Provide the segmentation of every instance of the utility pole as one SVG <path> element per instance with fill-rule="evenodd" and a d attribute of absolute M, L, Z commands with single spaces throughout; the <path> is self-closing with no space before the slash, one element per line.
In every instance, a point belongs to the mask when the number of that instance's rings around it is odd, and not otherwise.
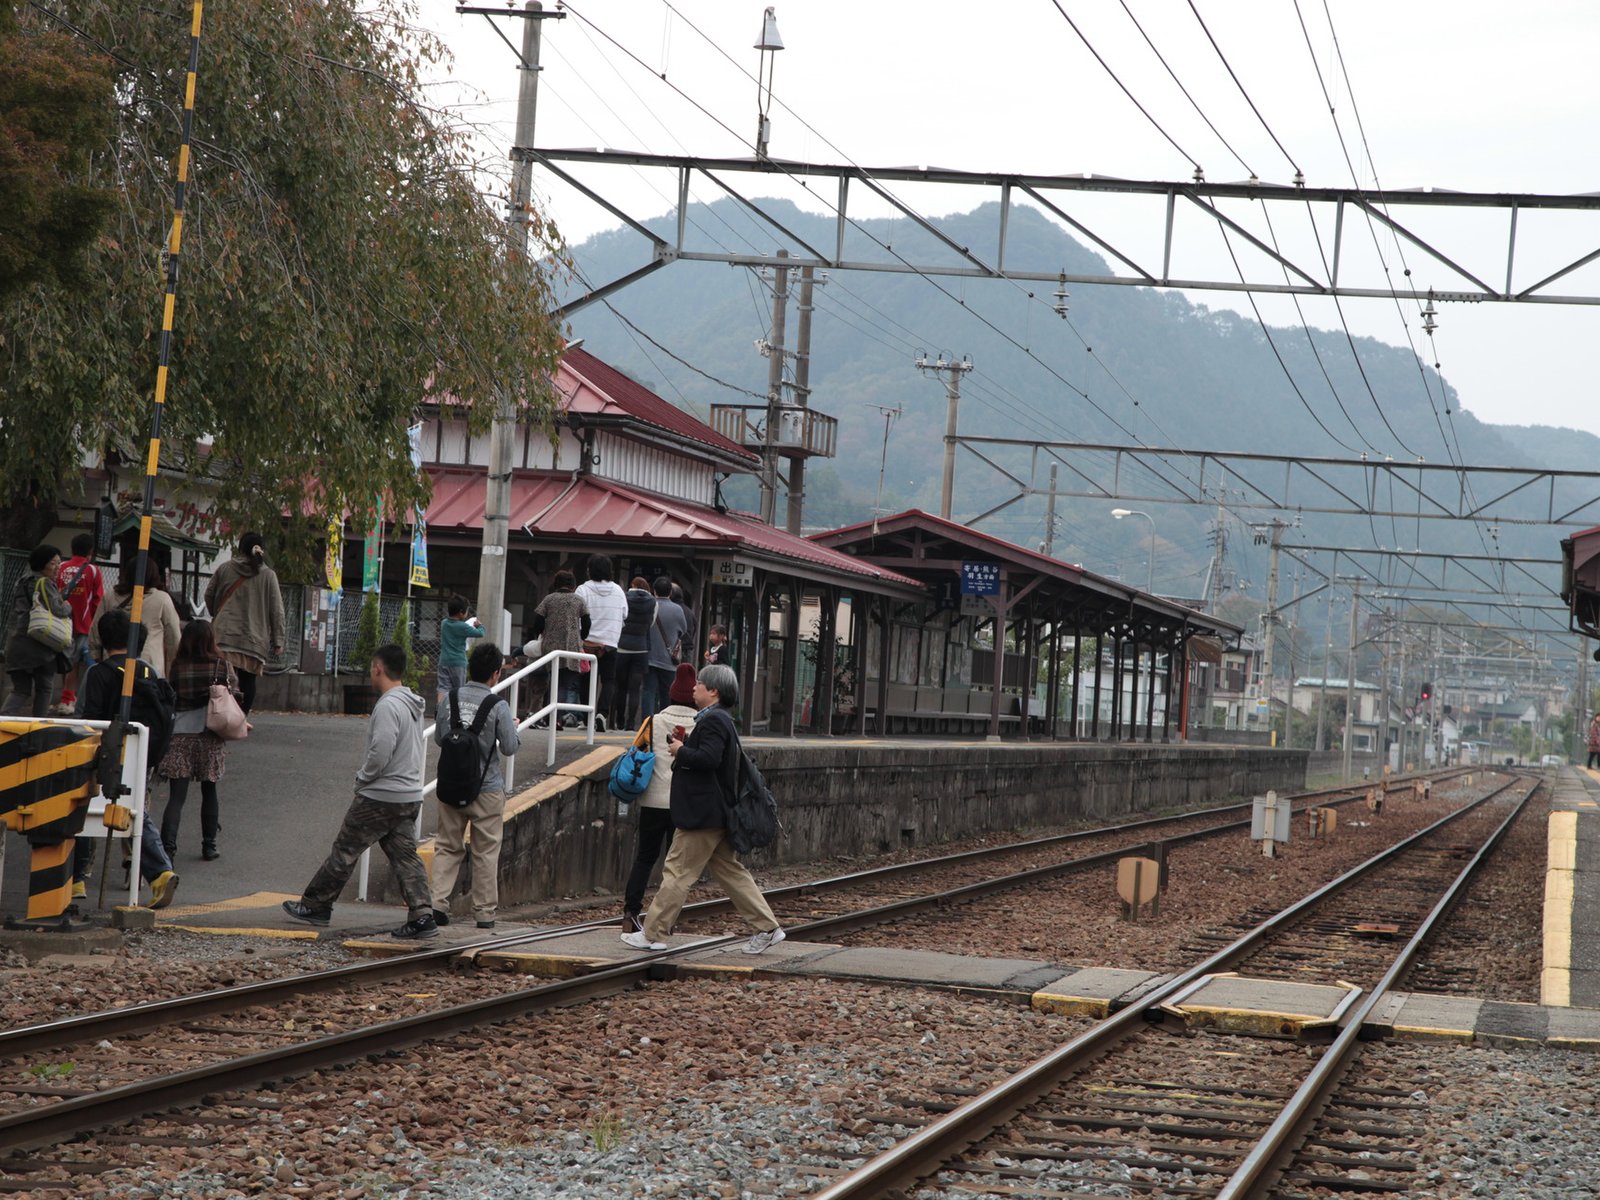
<path fill-rule="evenodd" d="M 778 482 L 777 437 L 783 398 L 784 347 L 789 267 L 780 265 L 775 270 L 771 331 L 765 349 L 769 362 L 769 372 L 766 417 L 763 440 L 761 484 L 760 516 L 763 523 L 774 526 L 776 519 L 776 494 Z M 788 250 L 778 249 L 777 258 L 788 258 Z"/>
<path fill-rule="evenodd" d="M 1359 619 L 1361 576 L 1351 577 L 1352 589 L 1351 612 L 1350 618 L 1346 668 L 1346 706 L 1342 753 L 1343 782 L 1348 784 L 1351 778 L 1354 716 L 1355 657 Z"/>
<path fill-rule="evenodd" d="M 919 371 L 946 375 L 947 422 L 944 440 L 944 453 L 940 516 L 947 520 L 951 519 L 961 376 L 974 368 L 970 358 L 946 360 L 941 354 L 934 363 L 919 355 L 915 365 Z"/>
<path fill-rule="evenodd" d="M 512 461 L 517 421 L 516 396 L 521 381 L 504 381 L 497 390 L 495 411 L 490 433 L 477 607 L 486 620 L 491 639 L 507 652 L 500 616 L 505 609 L 505 585 L 508 546 Z M 524 19 L 515 141 L 512 149 L 513 169 L 507 217 L 506 249 L 513 266 L 527 263 L 531 198 L 532 159 L 527 152 L 534 144 L 542 20 L 566 18 L 564 11 L 545 12 L 539 0 L 528 0 L 522 11 L 498 9 L 461 9 L 493 16 L 515 15 Z"/>
<path fill-rule="evenodd" d="M 1331 638 L 1332 598 L 1331 593 L 1325 608 L 1326 613 L 1323 663 L 1319 685 L 1319 693 L 1315 748 L 1319 752 L 1325 751 L 1325 722 L 1327 691 L 1327 678 L 1331 656 Z"/>
<path fill-rule="evenodd" d="M 803 410 L 809 407 L 809 369 L 814 287 L 816 283 L 813 266 L 801 267 L 798 307 L 798 323 L 794 389 L 796 404 Z M 802 527 L 806 464 L 804 455 L 793 457 L 789 464 L 787 530 L 791 534 L 800 535 Z"/>
<path fill-rule="evenodd" d="M 1294 692 L 1296 673 L 1295 639 L 1294 634 L 1297 625 L 1291 622 L 1286 625 L 1286 635 L 1288 642 L 1289 678 L 1288 703 L 1286 703 L 1283 748 L 1287 749 L 1292 747 L 1292 725 L 1294 709 Z M 1291 605 L 1298 616 L 1300 595 L 1301 578 L 1298 570 L 1294 577 L 1294 596 Z"/>
<path fill-rule="evenodd" d="M 1042 552 L 1046 557 L 1052 557 L 1056 524 L 1058 464 L 1052 462 L 1050 470 L 1045 536 Z"/>
<path fill-rule="evenodd" d="M 1270 546 L 1266 606 L 1264 620 L 1261 676 L 1267 704 L 1267 727 L 1270 732 L 1274 727 L 1273 711 L 1275 630 L 1278 619 L 1277 606 L 1280 555 L 1283 531 L 1287 526 L 1285 522 L 1275 519 L 1270 524 Z"/>

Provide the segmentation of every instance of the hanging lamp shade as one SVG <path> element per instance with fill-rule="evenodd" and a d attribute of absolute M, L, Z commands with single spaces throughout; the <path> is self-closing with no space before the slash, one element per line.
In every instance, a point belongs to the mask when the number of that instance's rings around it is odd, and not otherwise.
<path fill-rule="evenodd" d="M 754 48 L 763 51 L 777 51 L 785 48 L 777 26 L 774 7 L 770 6 L 765 9 L 762 33 Z"/>

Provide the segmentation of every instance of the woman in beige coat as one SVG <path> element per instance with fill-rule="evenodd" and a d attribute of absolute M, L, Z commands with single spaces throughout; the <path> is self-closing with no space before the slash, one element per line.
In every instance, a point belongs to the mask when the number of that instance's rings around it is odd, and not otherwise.
<path fill-rule="evenodd" d="M 211 619 L 217 646 L 236 671 L 242 693 L 241 706 L 247 715 L 253 707 L 258 676 L 282 655 L 286 638 L 285 611 L 276 573 L 265 563 L 263 538 L 252 531 L 242 537 L 234 558 L 217 568 L 206 589 L 205 600 Z"/>
<path fill-rule="evenodd" d="M 159 588 L 161 572 L 153 558 L 147 557 L 142 614 L 143 635 L 136 655 L 163 678 L 169 675 L 181 635 L 181 625 L 174 602 L 168 594 Z M 96 663 L 105 657 L 98 632 L 99 616 L 117 608 L 131 613 L 137 557 L 131 555 L 122 561 L 116 585 L 105 594 L 91 624 L 89 636 L 90 652 Z"/>

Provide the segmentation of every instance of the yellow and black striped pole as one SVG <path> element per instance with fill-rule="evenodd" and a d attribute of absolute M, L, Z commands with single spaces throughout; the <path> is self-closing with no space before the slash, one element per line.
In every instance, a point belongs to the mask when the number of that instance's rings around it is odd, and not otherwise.
<path fill-rule="evenodd" d="M 143 630 L 142 621 L 160 451 L 161 429 L 170 363 L 187 183 L 189 173 L 203 6 L 202 0 L 195 0 L 193 6 L 173 213 L 169 243 L 157 373 L 154 393 L 132 599 L 130 641 L 123 671 L 119 719 L 124 726 L 130 720 L 135 672 L 131 667 L 140 650 Z"/>

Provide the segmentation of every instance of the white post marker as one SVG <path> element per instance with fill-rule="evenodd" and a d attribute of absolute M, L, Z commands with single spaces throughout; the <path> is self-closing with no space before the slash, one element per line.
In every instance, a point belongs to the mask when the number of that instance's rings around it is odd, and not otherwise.
<path fill-rule="evenodd" d="M 1275 845 L 1280 842 L 1286 844 L 1290 841 L 1292 806 L 1285 798 L 1280 798 L 1275 791 L 1269 791 L 1265 797 L 1254 797 L 1252 805 L 1251 837 L 1262 844 L 1262 852 L 1265 857 L 1276 857 Z"/>

